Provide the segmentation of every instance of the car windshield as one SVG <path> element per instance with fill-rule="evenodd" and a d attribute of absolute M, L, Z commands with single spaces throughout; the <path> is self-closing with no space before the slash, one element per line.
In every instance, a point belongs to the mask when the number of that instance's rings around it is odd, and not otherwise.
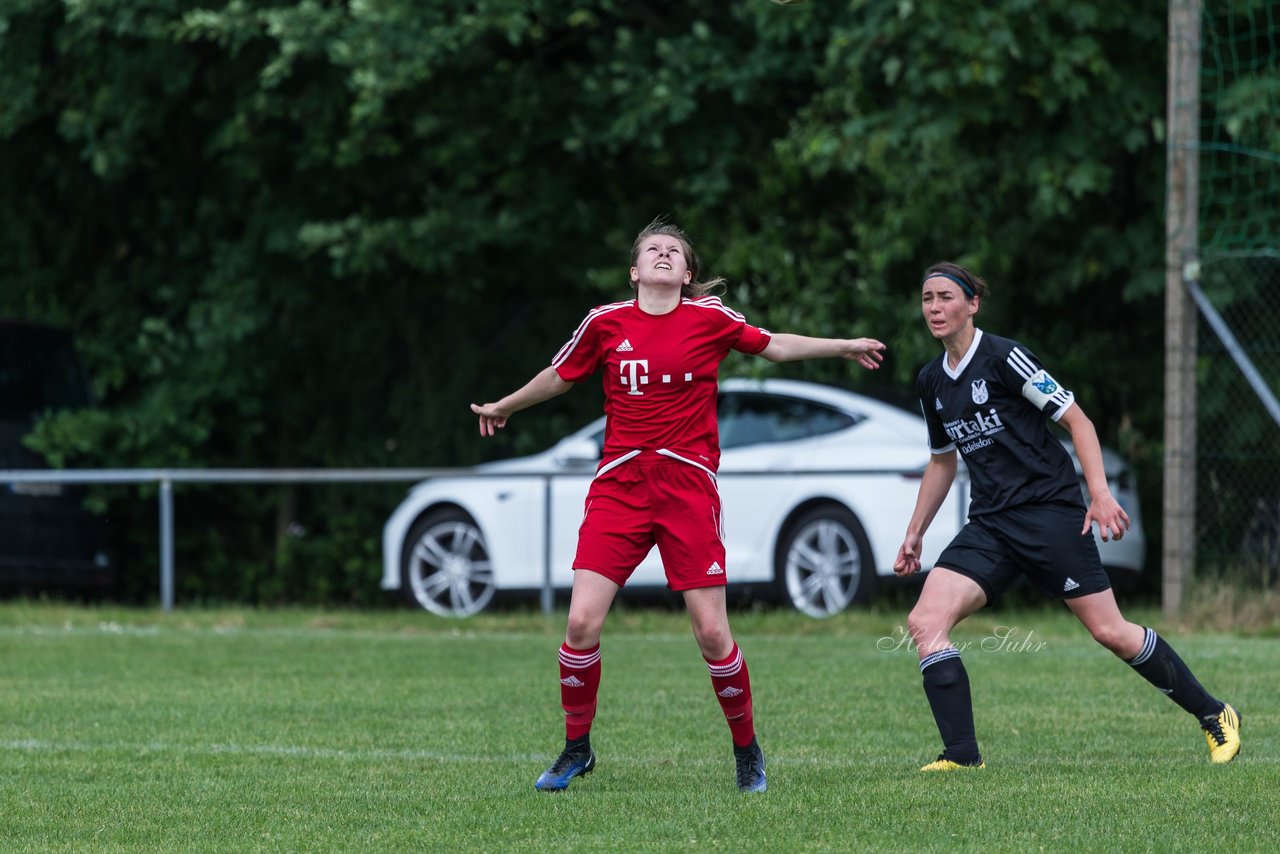
<path fill-rule="evenodd" d="M 773 394 L 727 392 L 720 395 L 718 403 L 718 417 L 721 447 L 727 449 L 765 443 L 792 441 L 827 434 L 848 428 L 864 420 L 865 416 L 855 416 L 813 401 Z"/>
<path fill-rule="evenodd" d="M 46 411 L 85 407 L 91 403 L 84 377 L 68 336 L 53 330 L 33 326 L 0 324 L 0 420 L 12 422 L 29 422 Z"/>

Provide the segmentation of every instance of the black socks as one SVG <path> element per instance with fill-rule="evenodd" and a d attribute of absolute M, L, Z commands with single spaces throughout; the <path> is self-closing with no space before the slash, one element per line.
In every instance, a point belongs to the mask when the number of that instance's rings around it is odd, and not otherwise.
<path fill-rule="evenodd" d="M 975 734 L 969 681 L 958 651 L 952 646 L 925 657 L 920 664 L 925 691 L 944 745 L 943 757 L 959 764 L 976 765 L 981 761 Z"/>
<path fill-rule="evenodd" d="M 1158 689 L 1185 710 L 1200 719 L 1215 718 L 1224 705 L 1206 691 L 1173 649 L 1150 628 L 1145 628 L 1144 644 L 1139 654 L 1127 662 L 1135 670 Z"/>

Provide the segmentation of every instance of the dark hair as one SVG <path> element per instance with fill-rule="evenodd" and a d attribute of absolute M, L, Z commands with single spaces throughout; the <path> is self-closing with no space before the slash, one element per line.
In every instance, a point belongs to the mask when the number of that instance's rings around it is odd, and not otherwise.
<path fill-rule="evenodd" d="M 715 287 L 725 284 L 726 280 L 720 276 L 704 282 L 699 281 L 700 263 L 691 242 L 681 228 L 659 216 L 643 229 L 636 237 L 631 252 L 631 267 L 636 266 L 641 249 L 641 244 L 646 238 L 656 235 L 670 236 L 678 240 L 683 247 L 688 268 L 691 273 L 691 281 L 683 286 L 681 292 L 684 297 L 697 297 L 706 295 Z"/>
<path fill-rule="evenodd" d="M 989 286 L 985 280 L 958 264 L 951 262 L 940 262 L 931 266 L 925 271 L 922 282 L 934 276 L 940 276 L 950 279 L 962 288 L 967 298 L 984 297 L 989 293 Z"/>

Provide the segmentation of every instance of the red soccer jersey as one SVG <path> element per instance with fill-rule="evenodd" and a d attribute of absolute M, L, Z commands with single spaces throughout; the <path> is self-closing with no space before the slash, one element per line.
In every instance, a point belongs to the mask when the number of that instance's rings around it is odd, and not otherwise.
<path fill-rule="evenodd" d="M 731 349 L 754 355 L 766 349 L 771 334 L 746 322 L 744 316 L 724 306 L 718 297 L 708 296 L 695 299 L 683 298 L 675 310 L 665 315 L 650 315 L 639 308 L 635 299 L 593 308 L 551 363 L 563 380 L 580 383 L 603 366 L 606 424 L 601 470 L 637 451 L 661 451 L 716 472 L 720 454 L 716 413 L 718 367 Z"/>

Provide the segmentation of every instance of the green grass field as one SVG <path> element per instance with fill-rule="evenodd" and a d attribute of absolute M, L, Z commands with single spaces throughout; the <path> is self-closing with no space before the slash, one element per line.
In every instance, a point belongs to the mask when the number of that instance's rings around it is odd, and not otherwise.
<path fill-rule="evenodd" d="M 1093 642 L 1069 617 L 1049 609 L 985 613 L 961 628 L 987 770 L 963 775 L 922 775 L 915 769 L 940 749 L 912 651 L 893 647 L 903 615 L 885 610 L 814 622 L 783 611 L 735 614 L 734 630 L 751 666 L 759 736 L 768 756 L 770 792 L 744 798 L 734 789 L 729 735 L 683 614 L 626 608 L 606 626 L 600 708 L 593 737 L 599 768 L 564 794 L 536 793 L 531 782 L 563 745 L 556 662 L 564 614 L 506 613 L 455 623 L 412 613 L 219 610 L 159 612 L 11 603 L 0 607 L 0 845 L 3 851 L 162 850 L 448 851 L 621 850 L 654 851 L 1001 850 L 1280 851 L 1279 640 L 1273 637 L 1166 633 L 1209 689 L 1235 703 L 1244 716 L 1242 757 L 1228 767 L 1211 766 L 1196 722 Z M 999 624 L 1018 630 L 1005 644 L 995 640 Z M 1130 615 L 1162 627 L 1155 612 Z"/>

